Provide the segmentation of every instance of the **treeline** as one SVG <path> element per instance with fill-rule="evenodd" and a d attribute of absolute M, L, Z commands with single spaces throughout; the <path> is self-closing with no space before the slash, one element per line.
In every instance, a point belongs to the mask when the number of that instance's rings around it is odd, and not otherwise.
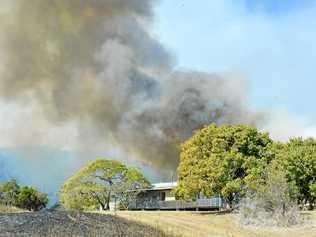
<path fill-rule="evenodd" d="M 225 125 L 219 126 L 212 124 L 195 132 L 193 136 L 181 145 L 180 160 L 178 168 L 178 185 L 175 191 L 176 198 L 184 200 L 195 200 L 200 194 L 209 197 L 221 195 L 230 208 L 234 208 L 246 197 L 260 202 L 265 210 L 274 210 L 280 208 L 283 214 L 289 208 L 289 204 L 296 203 L 302 208 L 314 209 L 316 198 L 316 139 L 309 139 L 295 138 L 286 143 L 277 142 L 272 140 L 267 133 L 260 132 L 254 127 L 243 125 Z M 66 208 L 83 210 L 96 208 L 109 209 L 110 200 L 121 204 L 121 208 L 126 208 L 129 202 L 134 202 L 138 194 L 137 190 L 141 190 L 150 187 L 150 183 L 139 170 L 127 166 L 118 161 L 110 160 L 98 160 L 87 165 L 66 181 L 60 191 L 60 201 Z"/>
<path fill-rule="evenodd" d="M 236 205 L 247 196 L 256 196 L 262 199 L 266 199 L 267 208 L 272 208 L 272 204 L 284 199 L 282 206 L 285 206 L 285 200 L 295 202 L 302 208 L 307 208 L 312 209 L 315 207 L 316 195 L 316 140 L 311 138 L 307 139 L 295 138 L 286 143 L 277 142 L 272 140 L 267 133 L 259 132 L 256 128 L 243 125 L 225 125 L 219 126 L 212 124 L 197 131 L 192 137 L 181 145 L 180 162 L 178 169 L 178 186 L 176 190 L 177 198 L 189 200 L 194 199 L 198 194 L 202 193 L 208 197 L 220 194 L 232 208 Z"/>
<path fill-rule="evenodd" d="M 16 207 L 32 211 L 37 211 L 41 209 L 46 207 L 48 200 L 47 194 L 40 192 L 37 190 L 31 187 L 27 186 L 22 186 L 18 185 L 16 180 L 14 179 L 13 179 L 6 182 L 0 184 L 0 205 L 11 207 Z"/>

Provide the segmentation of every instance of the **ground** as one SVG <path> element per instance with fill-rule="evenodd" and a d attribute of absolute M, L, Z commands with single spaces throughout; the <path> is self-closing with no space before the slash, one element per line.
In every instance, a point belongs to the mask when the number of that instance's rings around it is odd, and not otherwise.
<path fill-rule="evenodd" d="M 311 223 L 307 225 L 288 229 L 265 229 L 243 228 L 239 227 L 235 220 L 236 219 L 234 214 L 192 212 L 178 211 L 177 212 L 173 211 L 122 211 L 116 213 L 118 216 L 139 222 L 145 223 L 166 230 L 171 233 L 185 237 L 253 237 L 257 236 L 264 237 L 316 237 L 316 212 L 308 212 L 302 213 L 311 220 Z"/>
<path fill-rule="evenodd" d="M 89 213 L 62 211 L 20 212 L 13 212 L 17 210 L 8 210 L 13 213 L 0 213 L 0 237 L 5 236 L 36 236 L 59 237 L 74 236 L 79 237 L 91 236 L 95 237 L 99 236 L 116 237 L 170 237 L 257 237 L 316 237 L 316 212 L 304 212 L 303 214 L 310 219 L 310 223 L 303 226 L 287 229 L 260 229 L 242 228 L 236 224 L 236 218 L 235 214 L 225 213 L 203 212 L 171 211 L 126 211 L 99 213 Z"/>
<path fill-rule="evenodd" d="M 42 212 L 4 213 L 0 213 L 0 237 L 30 236 L 61 237 L 75 236 L 78 237 L 97 237 L 99 236 L 116 237 L 169 237 L 161 231 L 149 226 L 124 219 L 117 216 L 92 213 L 87 213 L 58 211 L 52 212 L 46 211 L 40 211 Z"/>
<path fill-rule="evenodd" d="M 16 207 L 12 207 L 0 205 L 0 213 L 16 213 L 23 212 L 27 212 L 27 211 Z"/>

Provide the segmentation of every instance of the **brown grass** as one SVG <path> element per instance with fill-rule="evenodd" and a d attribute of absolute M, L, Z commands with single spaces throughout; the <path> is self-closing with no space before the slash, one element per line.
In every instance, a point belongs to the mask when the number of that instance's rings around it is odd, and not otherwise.
<path fill-rule="evenodd" d="M 26 210 L 15 207 L 11 206 L 6 206 L 0 205 L 0 213 L 16 213 L 29 212 Z"/>
<path fill-rule="evenodd" d="M 164 211 L 166 212 L 158 211 L 122 211 L 117 213 L 117 215 L 133 221 L 140 222 L 153 226 L 172 233 L 176 235 L 180 235 L 184 237 L 197 237 L 195 236 L 204 237 L 252 237 L 256 236 L 261 237 L 316 237 L 316 212 L 305 212 L 304 215 L 309 217 L 311 223 L 305 226 L 294 227 L 292 228 L 266 229 L 243 228 L 237 225 L 235 219 L 236 219 L 234 214 L 209 213 L 205 213 L 178 211 Z"/>

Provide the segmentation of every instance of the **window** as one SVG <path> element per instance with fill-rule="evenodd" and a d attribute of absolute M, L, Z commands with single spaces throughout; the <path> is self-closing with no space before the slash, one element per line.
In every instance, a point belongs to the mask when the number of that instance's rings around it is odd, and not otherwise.
<path fill-rule="evenodd" d="M 161 201 L 165 201 L 166 195 L 166 193 L 165 192 L 161 192 L 160 195 L 160 199 Z"/>

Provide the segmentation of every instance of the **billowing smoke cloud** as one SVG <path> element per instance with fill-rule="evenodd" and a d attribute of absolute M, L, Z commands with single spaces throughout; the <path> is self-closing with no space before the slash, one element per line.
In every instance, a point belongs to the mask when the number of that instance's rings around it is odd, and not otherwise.
<path fill-rule="evenodd" d="M 128 154 L 141 160 L 160 167 L 173 167 L 177 164 L 179 143 L 191 135 L 193 130 L 211 122 L 222 123 L 243 123 L 258 124 L 262 122 L 262 115 L 251 112 L 247 107 L 245 82 L 237 75 L 225 75 L 188 71 L 174 71 L 173 59 L 166 50 L 152 35 L 150 30 L 154 0 L 11 0 L 8 9 L 2 13 L 0 20 L 0 53 L 2 66 L 0 70 L 0 92 L 3 100 L 27 106 L 34 106 L 44 114 L 48 123 L 34 123 L 29 127 L 30 131 L 42 125 L 47 131 L 52 128 L 73 124 L 71 129 L 76 128 L 78 135 L 72 139 L 78 140 L 78 149 L 93 148 L 94 144 L 100 144 L 105 147 L 118 146 Z M 37 138 L 32 137 L 30 141 L 34 142 Z M 37 137 L 42 140 L 46 135 Z M 33 119 L 36 121 L 36 112 Z"/>

